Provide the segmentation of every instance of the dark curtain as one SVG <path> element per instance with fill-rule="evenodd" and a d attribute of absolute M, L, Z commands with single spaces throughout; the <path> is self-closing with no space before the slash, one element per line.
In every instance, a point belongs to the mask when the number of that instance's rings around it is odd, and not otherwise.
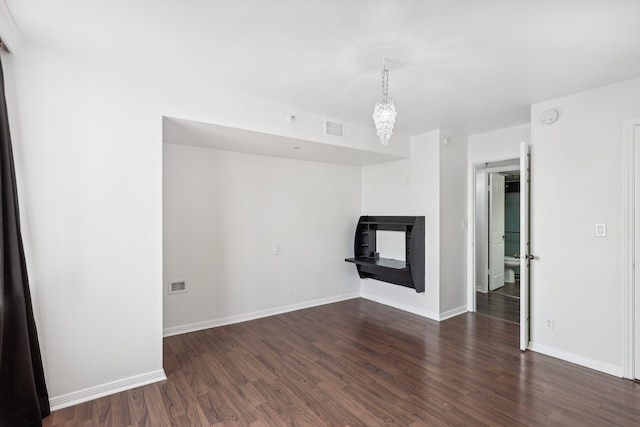
<path fill-rule="evenodd" d="M 46 388 L 40 351 L 32 307 L 20 226 L 16 181 L 5 94 L 4 78 L 0 62 L 0 182 L 1 200 L 0 223 L 0 360 L 0 427 L 42 426 L 42 419 L 50 413 L 48 394 Z"/>

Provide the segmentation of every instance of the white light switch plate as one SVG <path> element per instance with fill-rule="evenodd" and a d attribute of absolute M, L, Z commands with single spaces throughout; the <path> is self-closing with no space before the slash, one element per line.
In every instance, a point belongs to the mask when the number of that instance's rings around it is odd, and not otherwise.
<path fill-rule="evenodd" d="M 606 224 L 596 224 L 595 227 L 595 233 L 597 237 L 605 237 L 606 235 Z"/>

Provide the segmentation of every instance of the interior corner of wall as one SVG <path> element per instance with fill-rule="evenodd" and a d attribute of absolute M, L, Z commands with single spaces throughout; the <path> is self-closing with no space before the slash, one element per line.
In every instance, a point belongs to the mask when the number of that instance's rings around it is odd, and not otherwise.
<path fill-rule="evenodd" d="M 5 45 L 7 50 L 12 53 L 14 53 L 18 51 L 22 43 L 22 39 L 6 3 L 6 0 L 0 0 L 0 38 Z"/>

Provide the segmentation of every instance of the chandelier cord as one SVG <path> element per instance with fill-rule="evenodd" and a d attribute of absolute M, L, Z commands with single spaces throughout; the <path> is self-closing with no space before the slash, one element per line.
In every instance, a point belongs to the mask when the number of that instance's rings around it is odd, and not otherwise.
<path fill-rule="evenodd" d="M 388 96 L 388 86 L 389 72 L 385 67 L 382 72 L 382 93 L 384 97 Z"/>

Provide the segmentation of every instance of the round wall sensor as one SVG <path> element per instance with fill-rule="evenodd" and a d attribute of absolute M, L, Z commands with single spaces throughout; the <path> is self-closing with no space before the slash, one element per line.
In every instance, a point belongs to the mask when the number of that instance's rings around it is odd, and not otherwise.
<path fill-rule="evenodd" d="M 540 117 L 540 121 L 541 123 L 546 125 L 550 125 L 556 122 L 559 116 L 559 114 L 557 110 L 553 109 L 548 109 L 542 113 Z"/>
<path fill-rule="evenodd" d="M 449 146 L 451 142 L 449 138 L 447 137 L 446 136 L 443 140 L 443 145 L 448 146 Z"/>

